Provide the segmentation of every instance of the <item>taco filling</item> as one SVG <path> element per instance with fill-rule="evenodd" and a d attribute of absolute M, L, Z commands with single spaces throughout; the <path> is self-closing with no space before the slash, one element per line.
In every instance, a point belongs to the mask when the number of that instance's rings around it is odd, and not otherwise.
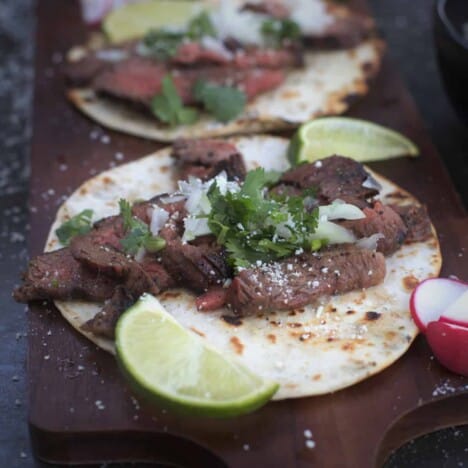
<path fill-rule="evenodd" d="M 96 98 L 104 100 L 90 115 L 107 122 L 106 99 L 113 103 L 123 103 L 167 128 L 195 124 L 204 113 L 216 122 L 227 123 L 245 115 L 249 104 L 255 101 L 257 97 L 282 87 L 293 70 L 305 71 L 317 66 L 317 80 L 323 72 L 323 67 L 305 57 L 308 52 L 319 49 L 350 49 L 376 36 L 374 23 L 369 17 L 352 12 L 346 8 L 327 5 L 322 2 L 305 2 L 298 0 L 293 2 L 248 2 L 222 1 L 214 7 L 208 8 L 189 20 L 185 27 L 149 30 L 143 38 L 106 46 L 98 49 L 80 49 L 71 54 L 72 59 L 66 68 L 65 73 L 68 84 L 72 89 L 85 89 L 95 94 L 84 99 L 91 102 Z M 364 75 L 378 67 L 378 54 L 373 46 L 365 64 L 353 64 L 354 56 L 335 60 L 338 65 L 344 60 L 351 74 Z M 300 99 L 297 88 L 303 81 L 299 75 L 289 83 L 279 99 Z M 325 96 L 345 87 L 349 93 L 362 94 L 364 84 L 354 91 L 352 77 L 349 84 L 341 84 L 338 77 L 332 91 L 321 91 Z M 72 91 L 70 97 L 79 107 L 84 106 L 79 95 Z M 331 57 L 331 64 L 324 67 L 332 72 L 333 61 Z"/>
<path fill-rule="evenodd" d="M 64 222 L 55 232 L 64 247 L 33 258 L 24 276 L 23 284 L 14 291 L 14 298 L 21 302 L 40 300 L 80 300 L 103 303 L 101 311 L 83 325 L 83 329 L 97 336 L 113 338 L 115 325 L 121 313 L 146 292 L 157 295 L 174 288 L 183 288 L 195 294 L 198 314 L 227 307 L 231 315 L 242 317 L 280 311 L 294 311 L 323 298 L 382 284 L 386 273 L 386 256 L 394 254 L 405 242 L 421 242 L 431 237 L 431 225 L 424 206 L 409 203 L 403 207 L 385 205 L 377 199 L 379 184 L 360 163 L 344 157 L 334 156 L 279 173 L 258 168 L 248 172 L 240 150 L 227 140 L 178 140 L 173 146 L 171 154 L 178 172 L 178 191 L 131 204 L 123 198 L 119 202 L 120 214 L 100 219 L 91 226 L 92 206 Z"/>

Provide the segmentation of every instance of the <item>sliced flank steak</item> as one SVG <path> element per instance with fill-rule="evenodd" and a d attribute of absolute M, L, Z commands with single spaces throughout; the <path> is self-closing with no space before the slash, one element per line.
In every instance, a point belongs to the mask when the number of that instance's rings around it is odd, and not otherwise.
<path fill-rule="evenodd" d="M 376 285 L 383 281 L 385 274 L 385 257 L 380 253 L 358 248 L 352 245 L 341 245 L 327 248 L 317 253 L 306 253 L 276 262 L 242 270 L 233 280 L 227 291 L 227 303 L 236 315 L 244 316 L 259 313 L 266 313 L 276 310 L 289 310 L 302 307 L 315 301 L 321 296 L 339 294 Z"/>
<path fill-rule="evenodd" d="M 198 139 L 194 140 L 178 140 L 173 143 L 171 155 L 177 162 L 179 168 L 181 180 L 186 180 L 190 175 L 199 178 L 204 181 L 212 178 L 224 170 L 229 180 L 243 180 L 246 174 L 246 168 L 242 156 L 237 149 L 235 145 L 226 141 L 214 139 Z"/>
<path fill-rule="evenodd" d="M 335 155 L 319 161 L 300 165 L 284 173 L 278 183 L 276 190 L 294 193 L 295 189 L 313 189 L 321 205 L 330 203 L 337 199 L 353 204 L 361 208 L 368 206 L 368 199 L 378 194 L 377 184 L 368 183 L 371 176 L 365 169 L 363 165 L 351 159 Z"/>

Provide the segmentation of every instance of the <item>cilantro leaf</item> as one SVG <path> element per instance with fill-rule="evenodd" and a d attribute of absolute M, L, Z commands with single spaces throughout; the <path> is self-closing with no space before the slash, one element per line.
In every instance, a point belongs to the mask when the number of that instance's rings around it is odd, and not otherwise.
<path fill-rule="evenodd" d="M 272 44 L 277 47 L 281 45 L 286 40 L 296 40 L 300 38 L 301 32 L 299 25 L 294 21 L 290 19 L 282 19 L 271 18 L 262 22 L 261 31 L 264 37 Z"/>
<path fill-rule="evenodd" d="M 147 54 L 159 60 L 166 61 L 175 55 L 184 38 L 184 34 L 179 32 L 174 32 L 163 29 L 159 29 L 157 30 L 150 30 L 144 37 L 142 41 L 146 51 L 145 55 Z"/>
<path fill-rule="evenodd" d="M 225 123 L 237 117 L 244 109 L 247 101 L 245 93 L 238 89 L 233 87 L 217 85 L 199 80 L 196 84 L 194 90 L 194 95 L 197 100 L 201 102 L 206 110 L 214 116 L 217 120 Z"/>
<path fill-rule="evenodd" d="M 73 237 L 84 234 L 88 233 L 91 229 L 91 221 L 93 214 L 93 210 L 89 209 L 85 209 L 67 221 L 62 224 L 55 232 L 58 238 L 62 245 L 67 246 Z"/>
<path fill-rule="evenodd" d="M 187 35 L 190 39 L 195 40 L 201 39 L 204 36 L 209 36 L 216 37 L 216 31 L 213 25 L 209 15 L 206 11 L 203 11 L 189 22 L 187 30 Z"/>
<path fill-rule="evenodd" d="M 190 124 L 195 122 L 198 117 L 198 113 L 195 108 L 188 107 L 184 107 L 181 99 L 174 84 L 172 77 L 170 75 L 166 75 L 162 81 L 162 92 L 154 97 L 151 102 L 151 109 L 155 116 L 161 121 L 168 124 L 170 126 L 174 126 L 180 124 Z"/>
<path fill-rule="evenodd" d="M 164 28 L 151 30 L 144 36 L 142 41 L 144 48 L 143 55 L 149 55 L 158 60 L 164 61 L 168 60 L 176 55 L 179 47 L 186 39 L 193 41 L 198 41 L 204 36 L 216 36 L 216 31 L 207 12 L 203 12 L 191 19 L 187 26 L 186 31 L 172 31 Z"/>
<path fill-rule="evenodd" d="M 277 181 L 280 173 L 272 172 L 266 172 L 261 168 L 249 172 L 240 190 L 235 192 L 226 192 L 224 196 L 216 183 L 212 184 L 207 195 L 212 208 L 208 218 L 208 224 L 211 231 L 216 235 L 218 243 L 224 245 L 228 254 L 228 261 L 237 269 L 246 267 L 259 261 L 268 262 L 292 255 L 299 249 L 310 250 L 319 248 L 320 244 L 310 238 L 318 225 L 318 210 L 309 210 L 307 204 L 310 194 L 306 193 L 300 196 L 270 196 L 267 187 Z"/>
<path fill-rule="evenodd" d="M 141 220 L 133 216 L 130 203 L 124 199 L 120 199 L 119 202 L 120 214 L 123 220 L 123 225 L 126 235 L 120 242 L 124 250 L 128 254 L 135 255 L 141 247 L 150 252 L 156 252 L 164 248 L 166 244 L 165 240 L 158 236 L 153 236 L 150 231 L 148 225 Z"/>

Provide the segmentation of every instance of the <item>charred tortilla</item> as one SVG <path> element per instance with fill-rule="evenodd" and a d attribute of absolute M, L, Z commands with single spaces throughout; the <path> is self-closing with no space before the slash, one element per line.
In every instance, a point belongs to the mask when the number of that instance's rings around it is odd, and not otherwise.
<path fill-rule="evenodd" d="M 347 110 L 353 100 L 368 93 L 371 80 L 379 70 L 384 48 L 383 42 L 372 34 L 367 37 L 353 37 L 359 34 L 359 25 L 353 23 L 354 14 L 345 7 L 326 7 L 333 14 L 325 19 L 335 18 L 338 23 L 347 25 L 335 38 L 339 42 L 334 46 L 341 48 L 332 50 L 320 50 L 328 45 L 327 30 L 320 26 L 320 19 L 313 30 L 317 35 L 308 37 L 309 42 L 314 45 L 314 49 L 307 49 L 304 54 L 304 68 L 287 69 L 285 81 L 271 91 L 263 92 L 249 102 L 241 115 L 224 124 L 204 112 L 194 124 L 170 127 L 158 121 L 149 111 L 130 104 L 121 98 L 111 98 L 88 87 L 73 87 L 68 89 L 67 96 L 76 107 L 93 120 L 108 128 L 137 136 L 163 141 L 173 141 L 178 138 L 190 138 L 211 137 L 285 129 L 295 127 L 306 121 L 320 116 L 341 114 Z M 80 57 L 85 53 L 77 48 L 74 52 Z M 235 5 L 245 3 L 232 0 Z M 307 10 L 312 15 L 314 10 Z"/>
<path fill-rule="evenodd" d="M 314 395 L 335 391 L 358 382 L 386 368 L 406 351 L 417 334 L 417 328 L 410 317 L 408 302 L 411 291 L 421 279 L 438 275 L 441 265 L 441 255 L 435 231 L 433 229 L 430 238 L 423 242 L 404 244 L 395 254 L 386 258 L 387 274 L 383 283 L 375 287 L 323 299 L 320 306 L 308 306 L 299 310 L 236 318 L 226 309 L 213 312 L 198 312 L 195 307 L 195 295 L 182 290 L 173 290 L 163 293 L 159 297 L 167 309 L 182 325 L 203 337 L 222 352 L 235 356 L 251 369 L 263 377 L 279 382 L 280 389 L 275 398 L 280 399 Z M 87 181 L 73 193 L 60 209 L 50 232 L 45 251 L 50 251 L 60 247 L 54 230 L 70 217 L 87 208 L 93 207 L 96 220 L 118 212 L 118 199 L 123 197 L 131 201 L 149 198 L 155 194 L 173 190 L 175 186 L 174 174 L 169 148 L 151 155 L 105 172 Z M 259 166 L 284 171 L 289 166 L 285 156 L 288 140 L 267 136 L 231 139 L 244 157 L 249 170 Z M 100 305 L 76 301 L 56 301 L 57 307 L 74 328 L 107 351 L 114 353 L 113 342 L 83 331 L 82 326 L 100 310 Z M 410 194 L 378 174 L 373 174 L 383 187 L 380 198 L 384 203 L 403 205 L 417 202 Z"/>

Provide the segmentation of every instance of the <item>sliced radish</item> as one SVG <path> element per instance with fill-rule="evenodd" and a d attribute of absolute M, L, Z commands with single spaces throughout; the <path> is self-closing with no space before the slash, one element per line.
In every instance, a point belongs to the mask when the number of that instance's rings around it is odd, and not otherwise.
<path fill-rule="evenodd" d="M 440 321 L 432 321 L 427 325 L 426 336 L 429 344 L 434 354 L 439 362 L 453 372 L 463 375 L 468 376 L 468 328 Z"/>
<path fill-rule="evenodd" d="M 427 324 L 430 322 L 439 320 L 442 314 L 468 290 L 468 284 L 454 279 L 438 278 L 431 278 L 422 282 L 414 289 L 410 299 L 410 308 L 413 319 L 418 327 L 422 332 L 426 332 Z M 464 313 L 468 313 L 467 308 Z"/>
<path fill-rule="evenodd" d="M 465 327 L 468 327 L 468 287 L 467 290 L 461 295 L 444 311 L 439 320 L 445 322 Z"/>

